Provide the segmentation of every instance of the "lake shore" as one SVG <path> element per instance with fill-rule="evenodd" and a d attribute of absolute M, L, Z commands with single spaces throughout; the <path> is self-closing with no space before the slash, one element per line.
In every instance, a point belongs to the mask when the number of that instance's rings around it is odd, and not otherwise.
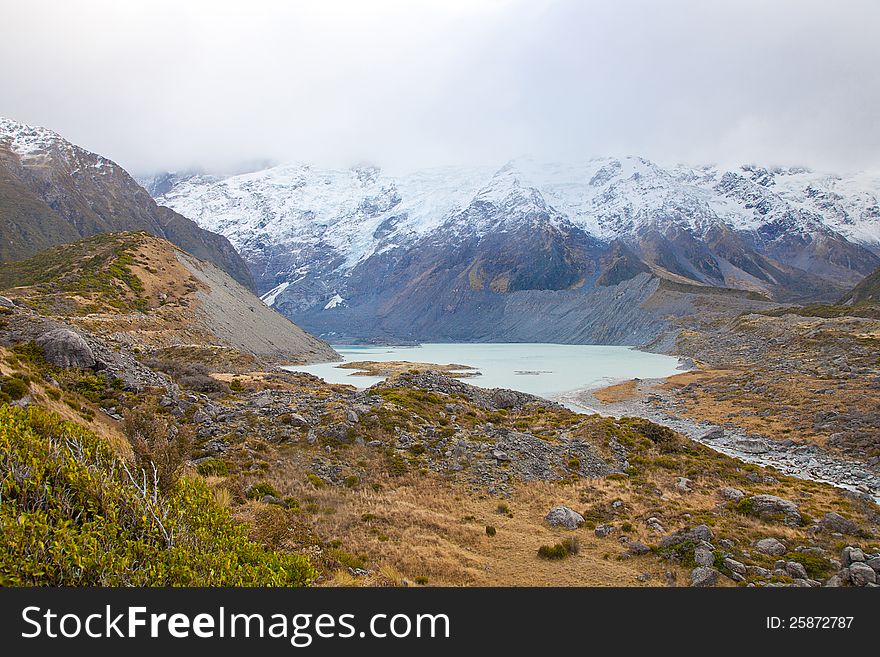
<path fill-rule="evenodd" d="M 593 413 L 616 418 L 627 416 L 643 418 L 668 427 L 719 452 L 752 464 L 771 467 L 791 476 L 826 483 L 849 490 L 869 495 L 876 501 L 880 501 L 880 478 L 863 463 L 833 454 L 815 444 L 773 440 L 761 434 L 747 432 L 729 423 L 724 426 L 704 421 L 689 419 L 678 412 L 679 403 L 665 386 L 670 377 L 621 382 L 578 390 L 558 396 L 558 401 L 587 413 Z"/>

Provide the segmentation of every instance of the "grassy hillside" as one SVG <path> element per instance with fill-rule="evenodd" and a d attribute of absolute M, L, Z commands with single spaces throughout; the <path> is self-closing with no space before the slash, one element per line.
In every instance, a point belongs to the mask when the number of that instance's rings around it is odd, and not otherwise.
<path fill-rule="evenodd" d="M 136 262 L 135 252 L 145 238 L 137 234 L 112 234 L 104 233 L 81 241 L 51 248 L 23 261 L 4 264 L 0 271 L 0 290 L 18 288 L 16 295 L 22 297 L 27 304 L 42 312 L 54 315 L 76 315 L 105 310 L 127 311 L 146 310 L 148 306 L 142 281 L 131 269 Z"/>

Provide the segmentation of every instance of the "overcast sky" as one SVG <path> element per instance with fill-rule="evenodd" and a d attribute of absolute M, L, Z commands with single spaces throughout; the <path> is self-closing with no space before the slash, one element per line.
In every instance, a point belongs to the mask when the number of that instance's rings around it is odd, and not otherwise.
<path fill-rule="evenodd" d="M 255 160 L 300 160 L 341 167 L 364 160 L 394 169 L 461 163 L 495 164 L 523 154 L 549 159 L 576 160 L 598 155 L 642 155 L 662 162 L 798 164 L 838 171 L 880 168 L 880 8 L 878 0 L 643 0 L 348 0 L 285 1 L 163 0 L 0 0 L 0 114 L 31 124 L 44 125 L 138 173 L 196 167 L 222 171 Z"/>

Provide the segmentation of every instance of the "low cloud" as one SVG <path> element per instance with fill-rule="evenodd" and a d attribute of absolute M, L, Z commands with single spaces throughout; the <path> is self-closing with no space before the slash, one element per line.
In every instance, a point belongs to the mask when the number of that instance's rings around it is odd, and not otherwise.
<path fill-rule="evenodd" d="M 300 160 L 338 167 L 365 160 L 395 169 L 457 163 L 498 163 L 520 155 L 569 160 L 609 154 L 642 155 L 662 162 L 799 164 L 838 171 L 880 168 L 880 77 L 875 70 L 880 57 L 880 4 L 874 1 L 750 0 L 615 1 L 468 0 L 274 1 L 91 1 L 1 0 L 5 28 L 0 45 L 0 114 L 47 127 L 140 173 L 169 169 L 233 170 L 255 160 Z"/>

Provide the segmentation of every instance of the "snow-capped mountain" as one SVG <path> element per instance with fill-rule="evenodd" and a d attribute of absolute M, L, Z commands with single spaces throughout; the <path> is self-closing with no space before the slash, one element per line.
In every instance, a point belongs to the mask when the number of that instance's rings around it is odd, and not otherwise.
<path fill-rule="evenodd" d="M 463 326 L 465 337 L 494 338 L 514 294 L 588 293 L 598 288 L 654 278 L 687 285 L 740 289 L 778 300 L 834 298 L 880 265 L 880 176 L 865 174 L 843 177 L 796 169 L 744 167 L 730 171 L 714 167 L 663 167 L 642 158 L 597 158 L 578 164 L 543 163 L 523 158 L 498 167 L 445 167 L 394 176 L 372 166 L 330 171 L 303 164 L 288 164 L 232 177 L 168 174 L 144 182 L 160 203 L 229 238 L 246 260 L 266 300 L 316 332 L 350 336 L 451 337 Z"/>
<path fill-rule="evenodd" d="M 211 261 L 248 287 L 253 287 L 253 280 L 246 265 L 226 238 L 203 229 L 190 220 L 167 208 L 158 206 L 151 196 L 122 168 L 107 158 L 75 145 L 53 131 L 0 117 L 0 262 L 25 258 L 47 247 L 73 241 L 102 232 L 143 231 L 165 238 L 200 258 Z"/>

